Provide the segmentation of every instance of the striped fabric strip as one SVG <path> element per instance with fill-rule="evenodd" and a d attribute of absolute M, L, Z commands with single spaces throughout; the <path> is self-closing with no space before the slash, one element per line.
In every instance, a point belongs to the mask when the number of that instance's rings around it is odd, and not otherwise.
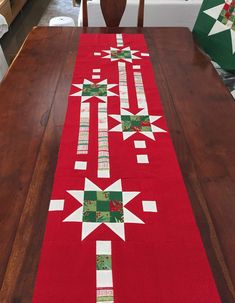
<path fill-rule="evenodd" d="M 134 78 L 136 91 L 138 107 L 146 109 L 148 112 L 148 107 L 146 99 L 145 90 L 144 91 L 143 81 L 142 77 L 141 72 L 134 72 Z"/>
<path fill-rule="evenodd" d="M 116 34 L 117 46 L 119 47 L 123 47 L 123 38 L 122 34 Z"/>
<path fill-rule="evenodd" d="M 111 241 L 96 241 L 96 283 L 97 287 L 96 292 L 96 302 L 98 303 L 99 302 L 114 303 L 113 281 L 112 272 L 112 254 Z"/>
<path fill-rule="evenodd" d="M 79 132 L 78 139 L 77 154 L 88 154 L 89 135 L 90 113 L 90 104 L 88 103 L 81 103 L 80 118 Z"/>
<path fill-rule="evenodd" d="M 108 131 L 108 122 L 107 107 L 107 103 L 99 103 L 98 110 L 98 178 L 109 178 L 110 176 L 110 169 L 109 152 Z"/>
<path fill-rule="evenodd" d="M 121 108 L 129 108 L 129 98 L 128 93 L 127 80 L 126 63 L 124 62 L 118 62 L 119 78 L 119 94 L 120 98 Z"/>

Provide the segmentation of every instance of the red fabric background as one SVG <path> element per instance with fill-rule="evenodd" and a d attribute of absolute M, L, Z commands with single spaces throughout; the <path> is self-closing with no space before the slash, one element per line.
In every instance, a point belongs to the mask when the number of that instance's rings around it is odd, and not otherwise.
<path fill-rule="evenodd" d="M 62 136 L 58 162 L 53 186 L 52 199 L 65 199 L 65 208 L 63 212 L 49 212 L 33 303 L 92 303 L 96 302 L 96 279 L 95 240 L 112 240 L 114 295 L 115 303 L 156 303 L 216 303 L 220 301 L 209 265 L 194 218 L 172 144 L 169 133 L 155 133 L 156 142 L 138 133 L 124 142 L 121 133 L 109 133 L 111 179 L 97 179 L 97 108 L 98 100 L 94 98 L 90 99 L 91 107 L 91 129 L 89 145 L 89 155 L 76 156 L 79 123 L 80 97 L 69 97 L 66 119 Z M 84 177 L 86 177 L 103 189 L 121 178 L 124 191 L 140 191 L 140 194 L 127 204 L 127 208 L 143 220 L 146 224 L 125 224 L 126 241 L 122 240 L 104 225 L 101 226 L 81 242 L 81 223 L 65 223 L 61 221 L 78 208 L 79 203 L 65 191 L 70 190 L 84 190 Z M 106 79 L 112 84 L 118 84 L 118 63 L 99 57 L 94 57 L 94 52 L 100 52 L 116 46 L 116 35 L 93 35 L 83 34 L 80 39 L 78 54 L 72 83 L 83 83 L 84 78 L 92 81 L 92 69 L 101 67 L 101 80 Z M 146 57 L 140 60 L 134 60 L 133 63 L 141 66 L 150 115 L 164 115 L 155 82 L 150 59 Z M 124 45 L 147 53 L 143 35 L 124 35 Z M 144 152 L 148 154 L 150 164 L 146 165 L 137 164 L 135 156 L 143 151 L 134 149 L 134 140 L 146 140 L 147 148 Z M 132 64 L 127 63 L 131 111 L 138 112 L 135 91 Z M 108 98 L 108 114 L 120 114 L 120 101 L 118 96 Z M 148 213 L 142 211 L 142 200 L 157 200 L 158 213 Z M 89 161 L 87 171 L 77 171 L 73 169 L 75 160 Z M 166 121 L 162 118 L 153 124 L 167 130 Z M 109 117 L 109 129 L 119 123 Z M 78 91 L 75 87 L 71 87 L 71 93 Z M 118 94 L 118 86 L 111 90 Z"/>

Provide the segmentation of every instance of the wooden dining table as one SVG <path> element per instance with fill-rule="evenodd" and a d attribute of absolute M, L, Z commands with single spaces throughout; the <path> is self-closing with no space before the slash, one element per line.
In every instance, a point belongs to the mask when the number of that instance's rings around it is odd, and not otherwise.
<path fill-rule="evenodd" d="M 219 77 L 206 56 L 197 46 L 190 31 L 185 28 L 108 28 L 37 27 L 32 30 L 10 68 L 0 87 L 0 247 L 0 282 L 1 288 L 0 303 L 22 303 L 31 302 L 43 238 L 56 163 L 67 105 L 67 98 L 70 89 L 80 33 L 143 33 L 147 43 L 156 80 L 170 133 L 195 217 L 222 302 L 227 303 L 235 302 L 235 103 L 227 88 Z"/>

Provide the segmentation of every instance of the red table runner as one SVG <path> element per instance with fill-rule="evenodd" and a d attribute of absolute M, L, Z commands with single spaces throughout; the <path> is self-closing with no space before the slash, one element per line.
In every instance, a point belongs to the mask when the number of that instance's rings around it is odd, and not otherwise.
<path fill-rule="evenodd" d="M 93 303 L 97 302 L 120 303 L 134 302 L 143 303 L 151 302 L 172 303 L 215 303 L 220 302 L 213 278 L 194 218 L 167 127 L 159 97 L 149 56 L 143 35 L 113 34 L 85 34 L 80 37 L 78 54 L 68 102 L 68 108 L 62 136 L 44 240 L 33 299 L 33 303 Z"/>

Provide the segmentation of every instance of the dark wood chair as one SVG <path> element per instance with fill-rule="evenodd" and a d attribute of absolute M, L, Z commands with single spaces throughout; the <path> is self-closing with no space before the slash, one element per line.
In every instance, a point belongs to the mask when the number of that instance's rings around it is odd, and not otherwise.
<path fill-rule="evenodd" d="M 126 7 L 127 0 L 100 0 L 101 9 L 106 23 L 107 27 L 118 27 L 122 18 L 124 12 Z M 139 0 L 138 19 L 137 26 L 139 27 L 143 27 L 144 15 L 144 4 L 145 0 Z M 87 4 L 87 0 L 83 0 L 83 26 L 86 27 L 88 26 L 88 15 Z"/>

